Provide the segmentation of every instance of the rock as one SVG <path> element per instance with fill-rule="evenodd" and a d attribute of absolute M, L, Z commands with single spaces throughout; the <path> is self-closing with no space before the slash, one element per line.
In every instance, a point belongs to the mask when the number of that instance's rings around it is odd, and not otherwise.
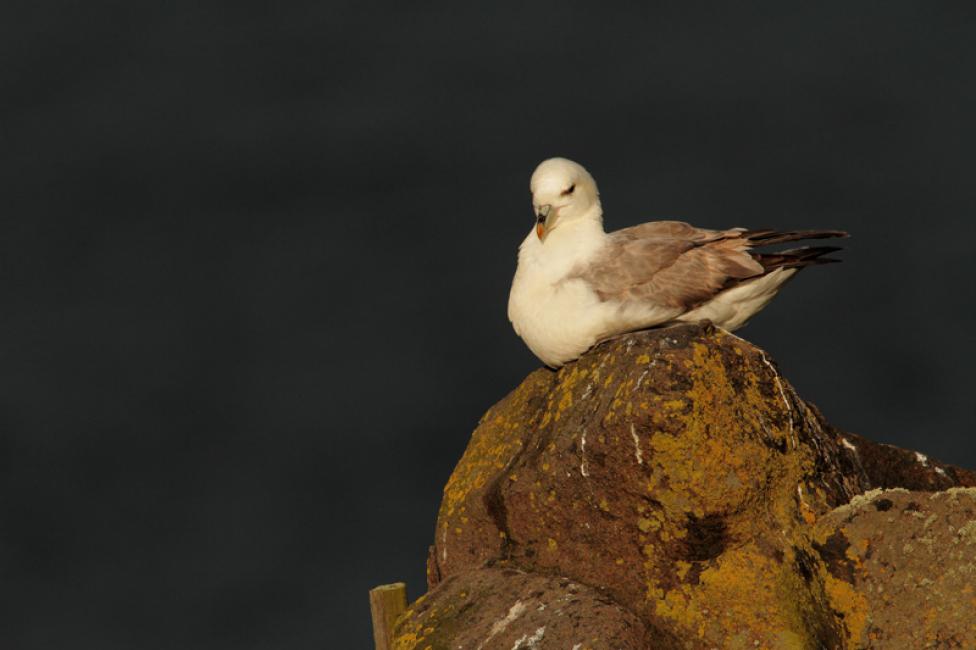
<path fill-rule="evenodd" d="M 817 522 L 814 546 L 827 567 L 826 588 L 845 623 L 847 647 L 866 648 L 976 648 L 976 488 L 953 488 L 943 492 L 923 493 L 898 488 L 885 491 L 878 489 L 856 497 L 850 504 L 837 508 Z"/>
<path fill-rule="evenodd" d="M 502 648 L 508 649 L 545 647 L 602 650 L 642 650 L 654 643 L 653 637 L 639 618 L 596 590 L 564 578 L 539 575 L 508 569 L 483 568 L 459 573 L 445 580 L 431 599 L 422 598 L 412 605 L 406 616 L 407 623 L 400 625 L 396 648 Z"/>
<path fill-rule="evenodd" d="M 899 487 L 912 490 L 931 491 L 939 491 L 962 485 L 976 485 L 976 472 L 941 463 L 918 452 L 873 442 L 853 434 L 847 434 L 834 430 L 837 436 L 856 452 L 855 461 L 867 477 L 871 486 L 885 489 Z"/>
<path fill-rule="evenodd" d="M 860 587 L 851 581 L 846 592 L 823 556 L 823 531 L 816 526 L 857 495 L 879 486 L 936 489 L 976 484 L 976 475 L 833 429 L 815 408 L 801 400 L 760 348 L 703 323 L 640 332 L 605 343 L 557 372 L 540 369 L 485 414 L 445 488 L 428 566 L 429 592 L 425 605 L 439 612 L 447 611 L 453 591 L 480 580 L 485 567 L 519 570 L 518 575 L 564 579 L 598 591 L 606 606 L 635 616 L 652 642 L 655 648 L 845 647 L 867 633 L 850 621 L 868 610 L 851 608 L 849 595 Z M 496 620 L 515 604 L 525 578 L 511 579 L 508 593 L 497 578 L 490 593 L 500 601 L 481 606 L 479 618 Z M 474 617 L 452 609 L 439 646 L 478 628 Z M 402 620 L 397 648 L 426 648 L 412 632 L 424 615 L 416 608 Z M 580 616 L 578 633 L 587 638 L 605 638 L 599 617 Z M 471 632 L 484 649 L 514 647 Z M 555 598 L 561 583 L 547 583 L 546 598 Z M 574 647 L 546 639 L 538 647 Z"/>

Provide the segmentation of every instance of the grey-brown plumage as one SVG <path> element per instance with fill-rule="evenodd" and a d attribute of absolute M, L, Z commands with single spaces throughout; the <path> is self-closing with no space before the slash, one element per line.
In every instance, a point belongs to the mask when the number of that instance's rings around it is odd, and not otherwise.
<path fill-rule="evenodd" d="M 836 261 L 822 256 L 840 249 L 836 247 L 806 247 L 772 253 L 756 253 L 753 248 L 800 240 L 846 237 L 847 232 L 831 230 L 786 231 L 733 229 L 715 230 L 699 228 L 677 221 L 661 221 L 647 223 L 609 233 L 606 246 L 599 257 L 578 270 L 574 275 L 585 281 L 603 301 L 651 301 L 656 304 L 689 310 L 714 298 L 718 293 L 781 268 L 794 269 Z"/>

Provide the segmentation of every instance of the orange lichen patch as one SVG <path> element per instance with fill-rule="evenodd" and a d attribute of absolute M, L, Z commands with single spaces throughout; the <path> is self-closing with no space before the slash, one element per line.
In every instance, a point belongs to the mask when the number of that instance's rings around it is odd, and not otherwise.
<path fill-rule="evenodd" d="M 737 390 L 730 380 L 722 356 L 706 346 L 694 343 L 694 362 L 689 372 L 693 382 L 682 398 L 665 400 L 655 419 L 661 430 L 650 437 L 653 462 L 668 485 L 660 500 L 674 510 L 691 510 L 697 516 L 716 511 L 725 512 L 737 510 L 761 497 L 769 484 L 768 476 L 784 482 L 791 474 L 794 484 L 800 480 L 802 458 L 784 460 L 749 426 L 742 428 L 740 422 L 765 422 L 765 436 L 784 438 L 785 432 L 771 429 L 768 423 L 783 420 L 782 410 L 786 407 L 777 397 L 768 398 L 753 386 L 752 390 Z M 795 516 L 796 506 L 790 498 L 777 505 L 778 514 L 787 519 Z M 743 370 L 738 376 L 747 378 L 749 386 L 759 381 L 755 373 Z M 680 436 L 669 433 L 680 430 Z M 657 492 L 653 482 L 651 492 Z"/>
<path fill-rule="evenodd" d="M 514 455 L 521 450 L 525 424 L 532 411 L 531 398 L 552 379 L 544 371 L 536 371 L 500 404 L 489 411 L 473 434 L 464 456 L 445 486 L 441 509 L 443 515 L 452 516 L 459 505 L 463 504 L 472 490 L 483 487 L 488 479 L 497 469 L 505 467 Z"/>
<path fill-rule="evenodd" d="M 664 491 L 663 499 L 679 509 L 676 515 L 692 507 L 697 516 L 703 516 L 706 511 L 724 511 L 741 506 L 759 486 L 758 479 L 768 472 L 764 467 L 768 451 L 760 445 L 744 439 L 738 449 L 733 449 L 723 441 L 708 437 L 700 421 L 688 416 L 685 434 L 679 437 L 660 433 L 654 434 L 649 441 L 658 482 L 652 489 Z M 726 476 L 730 468 L 737 476 L 754 477 L 747 483 L 730 484 L 717 478 Z M 660 482 L 666 480 L 667 488 Z M 689 456 L 694 450 L 695 456 Z"/>
<path fill-rule="evenodd" d="M 746 433 L 781 440 L 786 439 L 791 407 L 784 400 L 778 389 L 770 390 L 770 383 L 775 384 L 780 380 L 771 367 L 760 361 L 735 359 L 734 371 L 738 381 L 732 383 L 727 363 L 733 362 L 723 355 L 721 348 L 696 342 L 692 346 L 695 365 L 692 374 L 694 385 L 687 395 L 694 404 L 697 415 L 706 415 L 714 422 L 736 422 Z"/>
<path fill-rule="evenodd" d="M 655 603 L 654 614 L 671 622 L 683 638 L 694 637 L 713 640 L 728 639 L 745 632 L 749 638 L 751 647 L 777 647 L 800 648 L 816 647 L 810 633 L 808 621 L 818 615 L 801 582 L 787 569 L 766 557 L 756 547 L 748 546 L 725 554 L 719 562 L 701 573 L 699 585 L 682 585 L 666 593 Z"/>
<path fill-rule="evenodd" d="M 676 574 L 680 580 L 684 580 L 684 579 L 692 565 L 690 562 L 678 561 L 675 564 L 675 568 Z"/>
<path fill-rule="evenodd" d="M 808 508 L 810 507 L 802 506 L 801 512 L 803 519 L 806 524 L 811 525 L 816 522 L 816 515 Z"/>
<path fill-rule="evenodd" d="M 555 420 L 559 420 L 563 412 L 572 407 L 573 403 L 573 398 L 571 390 L 565 390 L 562 394 L 558 405 L 558 409 L 555 415 Z"/>
<path fill-rule="evenodd" d="M 824 573 L 824 587 L 831 606 L 842 615 L 842 619 L 848 640 L 855 644 L 859 644 L 863 638 L 869 613 L 868 601 L 865 596 L 857 592 L 851 584 L 843 580 L 835 578 L 828 573 Z"/>
<path fill-rule="evenodd" d="M 817 519 L 818 513 L 813 510 L 807 502 L 804 492 L 805 492 L 803 482 L 797 484 L 797 494 L 801 516 L 804 522 L 808 525 L 813 525 Z"/>
<path fill-rule="evenodd" d="M 393 640 L 393 650 L 414 650 L 421 647 L 426 640 L 437 631 L 436 624 L 431 626 L 431 622 L 436 621 L 439 611 L 435 608 L 431 609 L 426 620 L 415 617 L 413 607 L 398 618 L 395 626 L 396 634 Z"/>
<path fill-rule="evenodd" d="M 413 650 L 420 646 L 418 645 L 426 639 L 423 635 L 418 636 L 416 632 L 412 630 L 406 630 L 399 633 L 394 640 L 393 650 Z"/>

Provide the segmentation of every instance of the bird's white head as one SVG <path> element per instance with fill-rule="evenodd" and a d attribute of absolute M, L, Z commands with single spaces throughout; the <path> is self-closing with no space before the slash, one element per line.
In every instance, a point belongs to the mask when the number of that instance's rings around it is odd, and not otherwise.
<path fill-rule="evenodd" d="M 575 222 L 592 221 L 602 224 L 602 214 L 596 182 L 583 166 L 571 160 L 557 157 L 542 161 L 531 176 L 530 187 L 532 193 L 533 209 L 536 216 L 536 232 L 539 239 L 544 241 L 551 231 Z"/>

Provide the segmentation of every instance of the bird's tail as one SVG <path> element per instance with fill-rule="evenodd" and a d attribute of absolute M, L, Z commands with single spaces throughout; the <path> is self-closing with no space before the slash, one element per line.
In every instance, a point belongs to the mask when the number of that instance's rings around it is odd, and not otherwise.
<path fill-rule="evenodd" d="M 809 266 L 840 262 L 841 260 L 824 256 L 843 249 L 835 246 L 813 246 L 766 253 L 750 252 L 754 259 L 762 265 L 767 272 L 779 268 L 801 268 Z M 744 232 L 741 236 L 749 242 L 751 247 L 764 247 L 789 242 L 812 239 L 844 238 L 848 236 L 848 232 L 836 230 L 802 230 L 792 231 L 754 230 Z"/>

